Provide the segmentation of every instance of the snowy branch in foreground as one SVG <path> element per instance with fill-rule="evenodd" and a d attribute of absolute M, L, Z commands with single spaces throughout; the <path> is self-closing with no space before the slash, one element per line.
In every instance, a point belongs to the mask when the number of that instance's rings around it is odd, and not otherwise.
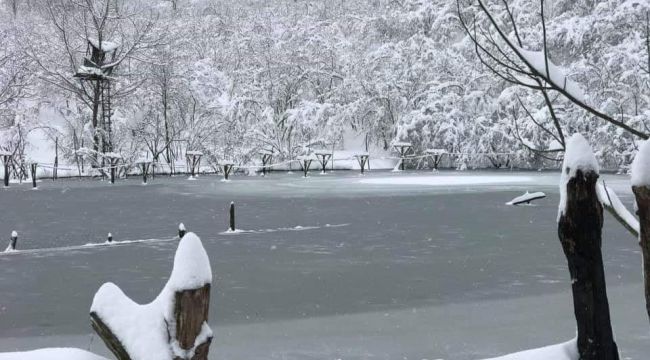
<path fill-rule="evenodd" d="M 615 192 L 609 187 L 608 187 L 603 183 L 599 183 L 597 186 L 597 191 L 599 199 L 605 209 L 635 237 L 639 237 L 640 227 L 639 220 L 625 207 Z"/>
<path fill-rule="evenodd" d="M 170 278 L 159 296 L 149 304 L 141 305 L 134 302 L 113 283 L 105 283 L 95 295 L 91 309 L 91 319 L 93 327 L 118 359 L 147 360 L 166 360 L 187 359 L 206 360 L 213 333 L 207 323 L 212 274 L 208 256 L 199 238 L 193 233 L 187 233 L 180 241 L 174 260 L 174 265 Z"/>

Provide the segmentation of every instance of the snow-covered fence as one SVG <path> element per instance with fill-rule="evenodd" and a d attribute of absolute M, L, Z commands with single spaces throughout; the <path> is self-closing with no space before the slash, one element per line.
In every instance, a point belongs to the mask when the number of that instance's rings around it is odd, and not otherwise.
<path fill-rule="evenodd" d="M 568 140 L 562 170 L 560 189 L 561 197 L 558 218 L 558 233 L 568 263 L 572 281 L 572 289 L 575 315 L 577 323 L 577 342 L 580 359 L 618 360 L 618 349 L 613 337 L 607 295 L 601 247 L 602 242 L 603 208 L 596 186 L 599 176 L 599 166 L 587 141 L 577 133 Z"/>
<path fill-rule="evenodd" d="M 118 360 L 207 360 L 213 333 L 207 324 L 212 276 L 210 262 L 199 238 L 194 233 L 188 233 L 181 239 L 175 255 L 172 273 L 167 283 L 157 298 L 147 305 L 139 305 L 126 296 L 114 283 L 103 284 L 94 297 L 90 313 L 92 326 Z"/>

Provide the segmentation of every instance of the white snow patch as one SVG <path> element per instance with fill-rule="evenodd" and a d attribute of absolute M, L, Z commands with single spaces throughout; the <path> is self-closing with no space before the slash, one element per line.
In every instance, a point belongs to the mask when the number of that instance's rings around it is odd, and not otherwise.
<path fill-rule="evenodd" d="M 13 238 L 14 238 L 18 237 L 18 233 L 16 231 L 12 231 L 11 236 Z"/>
<path fill-rule="evenodd" d="M 632 163 L 631 170 L 631 180 L 632 186 L 650 186 L 650 141 L 643 141 L 641 146 Z"/>
<path fill-rule="evenodd" d="M 46 348 L 31 351 L 0 353 L 0 360 L 106 360 L 108 359 L 83 350 L 74 348 Z"/>
<path fill-rule="evenodd" d="M 452 186 L 475 185 L 503 184 L 510 183 L 520 183 L 533 181 L 532 177 L 520 176 L 402 176 L 395 176 L 391 177 L 383 177 L 368 179 L 362 179 L 358 180 L 359 183 L 377 185 L 414 185 L 437 186 Z"/>
<path fill-rule="evenodd" d="M 598 183 L 596 188 L 599 199 L 604 206 L 608 206 L 614 209 L 614 210 L 623 220 L 627 225 L 633 229 L 638 233 L 640 233 L 640 226 L 639 221 L 625 206 L 621 201 L 615 192 L 610 187 L 606 187 L 603 183 Z"/>
<path fill-rule="evenodd" d="M 563 162 L 560 183 L 560 199 L 558 215 L 558 222 L 566 207 L 566 188 L 569 180 L 575 176 L 577 171 L 580 170 L 584 173 L 590 171 L 599 172 L 599 166 L 591 147 L 585 138 L 581 134 L 577 133 L 571 136 L 566 142 L 566 149 Z"/>
<path fill-rule="evenodd" d="M 579 356 L 577 346 L 577 342 L 575 339 L 565 343 L 553 345 L 536 349 L 529 350 L 511 354 L 496 358 L 486 359 L 484 360 L 578 360 Z"/>
<path fill-rule="evenodd" d="M 506 205 L 517 205 L 525 202 L 527 203 L 533 200 L 535 200 L 546 197 L 546 194 L 542 192 L 536 192 L 530 193 L 527 191 L 526 193 L 517 197 L 506 203 Z"/>

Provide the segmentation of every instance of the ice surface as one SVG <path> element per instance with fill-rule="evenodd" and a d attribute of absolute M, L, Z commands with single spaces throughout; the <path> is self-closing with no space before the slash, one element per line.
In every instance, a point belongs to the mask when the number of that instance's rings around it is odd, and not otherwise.
<path fill-rule="evenodd" d="M 638 152 L 633 161 L 631 169 L 631 180 L 632 186 L 650 186 L 650 141 L 645 140 L 641 145 Z"/>
<path fill-rule="evenodd" d="M 403 176 L 381 177 L 357 180 L 362 184 L 385 185 L 415 185 L 438 186 L 484 185 L 514 183 L 520 183 L 531 182 L 533 178 L 522 176 L 493 176 L 486 175 L 482 176 Z"/>

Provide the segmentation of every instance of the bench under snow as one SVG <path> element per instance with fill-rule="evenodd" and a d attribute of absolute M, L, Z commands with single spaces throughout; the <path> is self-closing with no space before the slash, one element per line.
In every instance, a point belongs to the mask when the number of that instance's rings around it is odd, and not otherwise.
<path fill-rule="evenodd" d="M 528 204 L 532 201 L 544 198 L 546 197 L 546 194 L 542 192 L 536 192 L 532 193 L 526 192 L 526 193 L 522 195 L 517 197 L 506 203 L 506 205 L 513 205 Z"/>

